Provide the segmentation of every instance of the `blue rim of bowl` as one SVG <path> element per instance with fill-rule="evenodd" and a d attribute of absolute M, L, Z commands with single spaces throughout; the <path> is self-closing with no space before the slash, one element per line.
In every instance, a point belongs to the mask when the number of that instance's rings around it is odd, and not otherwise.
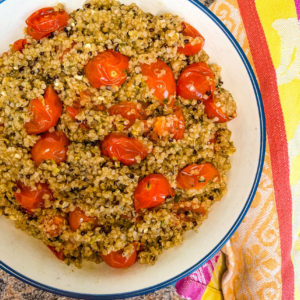
<path fill-rule="evenodd" d="M 88 294 L 72 292 L 55 288 L 42 284 L 23 275 L 9 267 L 0 260 L 0 268 L 7 272 L 9 274 L 33 286 L 52 293 L 68 297 L 90 299 L 109 299 L 124 298 L 148 294 L 155 291 L 173 284 L 179 280 L 185 277 L 197 269 L 216 254 L 233 234 L 239 226 L 246 214 L 252 202 L 260 180 L 263 166 L 265 153 L 266 135 L 265 117 L 262 99 L 257 81 L 251 66 L 244 52 L 236 40 L 231 33 L 217 16 L 213 14 L 210 10 L 200 3 L 195 0 L 186 0 L 193 4 L 204 13 L 220 28 L 230 41 L 239 55 L 244 64 L 250 78 L 256 98 L 260 121 L 260 152 L 258 166 L 254 182 L 245 205 L 239 216 L 232 227 L 219 243 L 203 258 L 197 263 L 180 274 L 170 279 L 159 284 L 135 291 L 116 294 Z M 6 0 L 0 0 L 0 3 L 4 2 Z"/>

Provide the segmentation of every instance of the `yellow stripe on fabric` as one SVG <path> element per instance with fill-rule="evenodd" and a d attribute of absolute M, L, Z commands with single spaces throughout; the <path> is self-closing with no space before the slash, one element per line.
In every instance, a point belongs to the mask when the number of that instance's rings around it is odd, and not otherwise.
<path fill-rule="evenodd" d="M 279 92 L 286 128 L 288 141 L 293 138 L 298 124 L 300 120 L 300 95 L 299 91 L 300 79 L 300 34 L 294 0 L 273 0 L 269 1 L 261 0 L 256 0 L 256 6 L 259 17 L 265 33 L 273 64 L 276 69 Z"/>

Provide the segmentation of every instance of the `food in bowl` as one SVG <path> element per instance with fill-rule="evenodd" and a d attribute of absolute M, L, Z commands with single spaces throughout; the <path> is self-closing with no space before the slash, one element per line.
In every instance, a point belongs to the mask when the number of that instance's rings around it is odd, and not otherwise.
<path fill-rule="evenodd" d="M 236 104 L 230 93 L 222 87 L 219 66 L 208 62 L 209 57 L 203 49 L 204 38 L 197 30 L 179 17 L 168 14 L 157 16 L 142 11 L 134 4 L 127 6 L 111 0 L 93 0 L 69 14 L 61 4 L 37 10 L 26 21 L 25 38 L 17 41 L 0 57 L 0 194 L 0 213 L 15 221 L 16 226 L 45 243 L 56 256 L 68 264 L 81 265 L 82 261 L 105 262 L 114 268 L 126 268 L 136 263 L 153 264 L 162 251 L 181 243 L 185 231 L 197 228 L 206 217 L 213 203 L 221 199 L 226 191 L 226 173 L 230 168 L 230 156 L 235 150 L 226 123 L 236 116 Z"/>

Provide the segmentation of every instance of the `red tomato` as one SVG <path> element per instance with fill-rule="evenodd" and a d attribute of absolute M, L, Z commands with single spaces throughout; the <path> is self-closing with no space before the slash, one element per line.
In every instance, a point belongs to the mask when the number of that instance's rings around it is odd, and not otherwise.
<path fill-rule="evenodd" d="M 36 143 L 31 150 L 31 154 L 32 158 L 36 165 L 39 165 L 43 161 L 52 159 L 58 164 L 67 160 L 67 151 L 69 143 L 68 139 L 64 133 L 59 131 L 55 132 L 47 133 L 42 136 Z"/>
<path fill-rule="evenodd" d="M 205 97 L 209 97 L 213 93 L 215 89 L 214 74 L 206 63 L 201 62 L 195 63 L 190 65 L 186 67 L 180 75 L 177 84 L 177 92 L 179 96 L 186 99 L 190 99 L 205 100 Z"/>
<path fill-rule="evenodd" d="M 54 89 L 49 85 L 45 91 L 44 100 L 34 99 L 30 101 L 30 108 L 33 115 L 32 121 L 26 122 L 25 127 L 28 134 L 38 134 L 47 131 L 52 127 L 56 126 L 57 123 L 62 112 L 62 103 L 59 98 Z"/>
<path fill-rule="evenodd" d="M 97 105 L 93 108 L 97 111 L 105 111 L 106 109 L 106 107 L 102 104 L 98 105 Z"/>
<path fill-rule="evenodd" d="M 69 19 L 69 15 L 63 10 L 55 11 L 53 7 L 47 7 L 39 10 L 30 15 L 26 20 L 27 27 L 27 33 L 35 39 L 38 40 L 49 35 L 51 33 L 57 30 L 64 28 L 67 24 Z"/>
<path fill-rule="evenodd" d="M 165 137 L 171 134 L 172 134 L 175 140 L 179 140 L 183 138 L 185 130 L 185 120 L 181 108 L 177 107 L 176 108 L 174 114 L 167 116 L 161 116 L 156 118 L 154 123 L 153 132 L 159 136 L 160 137 Z"/>
<path fill-rule="evenodd" d="M 208 163 L 198 164 L 192 164 L 186 167 L 179 172 L 177 178 L 177 186 L 182 189 L 194 189 L 199 190 L 201 189 L 211 181 L 215 179 L 216 178 L 220 179 L 220 175 L 218 171 L 212 164 Z"/>
<path fill-rule="evenodd" d="M 132 125 L 133 125 L 137 118 L 138 119 L 142 120 L 146 119 L 146 115 L 144 109 L 136 104 L 128 101 L 123 101 L 110 107 L 109 111 L 110 115 L 120 115 L 124 118 L 128 120 L 129 120 L 129 124 L 124 128 L 127 129 Z"/>
<path fill-rule="evenodd" d="M 192 26 L 189 24 L 185 22 L 182 23 L 183 28 L 183 32 L 184 36 L 188 36 L 194 38 L 194 39 L 197 38 L 197 41 L 192 42 L 188 42 L 184 47 L 180 47 L 178 48 L 178 52 L 188 56 L 197 54 L 199 52 L 202 50 L 205 40 L 203 36 Z"/>
<path fill-rule="evenodd" d="M 45 225 L 47 234 L 51 237 L 53 238 L 56 237 L 62 233 L 63 226 L 65 221 L 65 218 L 61 216 L 54 216 L 54 217 L 50 219 L 46 219 L 46 223 Z"/>
<path fill-rule="evenodd" d="M 34 190 L 29 187 L 25 186 L 21 183 L 17 183 L 21 191 L 15 194 L 16 199 L 18 203 L 30 213 L 33 213 L 33 210 L 37 208 L 43 207 L 44 201 L 44 196 L 46 195 L 48 196 L 50 200 L 54 200 L 54 198 L 52 192 L 49 187 L 48 184 L 42 183 L 36 184 L 36 189 Z"/>
<path fill-rule="evenodd" d="M 96 222 L 96 218 L 94 217 L 90 217 L 86 216 L 85 212 L 79 208 L 77 207 L 75 210 L 69 213 L 69 218 L 68 216 L 69 224 L 70 226 L 72 231 L 75 231 L 80 228 L 81 224 L 84 222 L 90 222 L 94 223 Z"/>
<path fill-rule="evenodd" d="M 18 51 L 22 52 L 22 51 L 24 47 L 27 43 L 27 40 L 25 39 L 20 39 L 16 41 L 15 41 L 13 45 L 13 49 L 14 51 Z"/>
<path fill-rule="evenodd" d="M 63 250 L 58 251 L 54 248 L 56 247 L 48 246 L 47 246 L 58 259 L 63 261 L 64 259 L 64 255 Z"/>
<path fill-rule="evenodd" d="M 122 163 L 126 165 L 131 165 L 136 163 L 138 155 L 142 160 L 147 156 L 148 152 L 147 147 L 139 141 L 133 138 L 130 138 L 124 135 L 120 134 L 114 134 L 114 133 L 105 137 L 101 144 L 101 148 L 102 154 L 109 157 L 113 160 L 118 160 Z"/>
<path fill-rule="evenodd" d="M 129 267 L 135 263 L 137 259 L 137 251 L 134 249 L 133 253 L 128 257 L 122 256 L 123 252 L 122 250 L 118 251 L 114 251 L 109 253 L 108 255 L 104 255 L 102 254 L 101 256 L 105 263 L 114 268 L 125 268 Z"/>
<path fill-rule="evenodd" d="M 66 109 L 68 113 L 74 121 L 76 120 L 76 116 L 80 113 L 81 109 L 76 107 L 72 107 L 68 106 Z"/>
<path fill-rule="evenodd" d="M 85 67 L 85 73 L 91 85 L 96 88 L 100 88 L 102 86 L 111 86 L 115 85 L 119 86 L 123 84 L 127 77 L 126 71 L 128 70 L 129 62 L 129 58 L 119 53 L 112 50 L 107 50 L 99 54 L 90 60 Z"/>
<path fill-rule="evenodd" d="M 143 178 L 138 184 L 135 190 L 134 197 L 134 206 L 137 211 L 141 209 L 155 207 L 161 204 L 165 201 L 168 196 L 174 196 L 174 192 L 168 181 L 164 175 L 160 174 L 152 174 Z"/>
<path fill-rule="evenodd" d="M 146 77 L 146 81 L 149 88 L 152 92 L 155 97 L 163 104 L 164 100 L 168 100 L 169 105 L 172 107 L 175 101 L 176 91 L 176 85 L 173 73 L 170 67 L 164 62 L 158 59 L 155 63 L 149 64 L 141 64 L 142 75 Z"/>
<path fill-rule="evenodd" d="M 218 121 L 215 122 L 220 123 L 226 122 L 231 120 L 222 110 L 220 107 L 217 107 L 214 101 L 213 97 L 211 97 L 211 98 L 204 102 L 205 108 L 205 112 L 208 117 L 209 118 L 211 119 L 218 118 Z"/>

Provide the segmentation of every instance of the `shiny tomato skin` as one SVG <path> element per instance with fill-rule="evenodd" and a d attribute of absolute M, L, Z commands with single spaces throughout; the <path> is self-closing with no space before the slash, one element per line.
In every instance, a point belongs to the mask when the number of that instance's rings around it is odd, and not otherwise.
<path fill-rule="evenodd" d="M 64 133 L 59 131 L 54 131 L 56 132 L 47 133 L 41 136 L 41 137 L 36 143 L 33 147 L 31 151 L 32 160 L 34 161 L 37 166 L 43 161 L 52 159 L 58 164 L 66 161 L 67 157 L 67 151 L 69 143 L 68 139 Z"/>
<path fill-rule="evenodd" d="M 147 147 L 139 141 L 134 138 L 130 138 L 122 134 L 112 133 L 104 138 L 101 144 L 101 151 L 104 156 L 108 156 L 113 160 L 118 160 L 122 163 L 126 165 L 131 165 L 137 163 L 136 157 L 139 156 L 143 160 L 147 156 L 148 152 Z"/>
<path fill-rule="evenodd" d="M 122 255 L 122 250 L 118 251 L 113 251 L 108 254 L 109 255 L 104 255 L 102 254 L 101 256 L 105 263 L 114 268 L 127 268 L 131 266 L 136 263 L 137 257 L 137 252 L 135 248 L 133 252 L 127 259 L 126 257 Z"/>
<path fill-rule="evenodd" d="M 176 91 L 176 85 L 173 73 L 170 67 L 163 61 L 158 59 L 155 63 L 147 64 L 141 64 L 142 75 L 146 78 L 146 82 L 150 90 L 153 94 L 156 99 L 158 99 L 163 105 L 165 100 L 168 100 L 168 104 L 172 107 L 175 101 Z"/>
<path fill-rule="evenodd" d="M 59 98 L 54 89 L 50 85 L 46 89 L 43 100 L 38 99 L 34 99 L 30 101 L 30 109 L 33 115 L 31 120 L 25 124 L 25 128 L 28 134 L 37 134 L 45 132 L 56 125 L 61 115 L 62 111 L 62 103 Z"/>
<path fill-rule="evenodd" d="M 39 208 L 43 208 L 44 202 L 44 198 L 43 200 L 44 195 L 48 195 L 48 196 L 50 200 L 54 200 L 54 198 L 52 192 L 49 187 L 48 184 L 44 183 L 40 183 L 36 184 L 36 189 L 34 190 L 30 187 L 28 187 L 21 183 L 17 183 L 21 191 L 16 193 L 15 192 L 16 201 L 29 213 L 33 213 L 33 210 Z"/>
<path fill-rule="evenodd" d="M 138 106 L 137 104 L 129 101 L 123 101 L 117 104 L 116 104 L 109 108 L 109 114 L 112 115 L 121 115 L 121 116 L 129 121 L 129 125 L 126 125 L 125 130 L 132 126 L 137 119 L 143 120 L 146 119 L 146 114 L 143 108 Z"/>
<path fill-rule="evenodd" d="M 81 112 L 81 109 L 80 108 L 68 106 L 66 109 L 68 113 L 74 121 L 76 120 L 76 116 Z"/>
<path fill-rule="evenodd" d="M 49 35 L 51 33 L 55 31 L 59 30 L 63 28 L 67 25 L 69 19 L 69 15 L 63 10 L 55 11 L 53 7 L 46 7 L 36 11 L 32 14 L 26 19 L 27 29 L 27 33 L 35 39 L 38 40 Z"/>
<path fill-rule="evenodd" d="M 63 261 L 65 257 L 64 256 L 63 250 L 58 251 L 54 248 L 56 247 L 48 246 L 47 246 L 51 251 L 58 259 Z"/>
<path fill-rule="evenodd" d="M 208 118 L 212 119 L 216 118 L 219 119 L 215 122 L 219 123 L 222 123 L 227 122 L 231 120 L 222 110 L 221 107 L 217 107 L 214 101 L 214 99 L 212 96 L 211 98 L 204 102 L 205 108 L 205 112 L 208 117 Z"/>
<path fill-rule="evenodd" d="M 69 224 L 71 228 L 72 231 L 75 231 L 80 228 L 81 224 L 84 222 L 90 222 L 94 223 L 96 222 L 96 218 L 94 217 L 90 217 L 86 216 L 85 212 L 78 207 L 76 207 L 74 211 L 70 212 L 68 218 Z"/>
<path fill-rule="evenodd" d="M 188 66 L 183 70 L 179 77 L 177 84 L 177 94 L 183 98 L 188 99 L 193 99 L 205 101 L 205 98 L 213 94 L 215 89 L 214 74 L 207 64 L 202 62 L 198 62 L 200 63 L 195 63 Z"/>
<path fill-rule="evenodd" d="M 194 43 L 190 42 L 186 44 L 185 45 L 184 47 L 180 47 L 178 48 L 178 52 L 187 56 L 195 55 L 196 54 L 201 51 L 204 45 L 205 40 L 203 36 L 192 26 L 189 24 L 185 22 L 182 23 L 183 29 L 183 34 L 184 36 L 188 36 L 193 38 L 197 38 L 197 43 Z"/>
<path fill-rule="evenodd" d="M 118 86 L 122 85 L 125 81 L 127 77 L 126 71 L 128 70 L 129 66 L 129 58 L 126 56 L 112 50 L 107 50 L 101 53 L 100 53 L 89 61 L 85 67 L 85 73 L 91 85 L 96 88 L 100 88 L 102 86 Z"/>
<path fill-rule="evenodd" d="M 14 51 L 18 51 L 22 52 L 22 51 L 24 47 L 27 43 L 27 40 L 25 39 L 20 39 L 16 41 L 15 41 L 13 45 L 13 49 Z"/>
<path fill-rule="evenodd" d="M 165 202 L 166 198 L 169 196 L 174 196 L 174 192 L 171 186 L 165 176 L 161 174 L 151 174 L 143 178 L 138 184 L 135 190 L 134 197 L 134 204 L 136 211 L 148 208 L 155 207 Z"/>
<path fill-rule="evenodd" d="M 176 140 L 180 140 L 183 138 L 185 131 L 185 120 L 181 108 L 177 107 L 174 109 L 174 113 L 168 116 L 161 116 L 156 118 L 154 122 L 153 132 L 159 136 L 160 137 L 164 137 L 168 136 L 172 134 L 174 139 Z"/>
<path fill-rule="evenodd" d="M 218 171 L 212 164 L 208 163 L 205 163 L 201 164 L 192 164 L 186 167 L 179 172 L 177 176 L 177 187 L 183 189 L 194 189 L 199 190 L 201 189 L 211 181 L 215 179 L 216 178 L 220 179 L 220 175 Z"/>

